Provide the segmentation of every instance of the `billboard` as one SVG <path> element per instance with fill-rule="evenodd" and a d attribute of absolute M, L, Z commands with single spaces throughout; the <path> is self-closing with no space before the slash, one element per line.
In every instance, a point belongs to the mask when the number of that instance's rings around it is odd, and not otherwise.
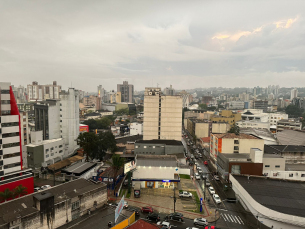
<path fill-rule="evenodd" d="M 124 194 L 123 196 L 115 210 L 115 224 L 117 220 L 123 209 L 124 205 Z"/>
<path fill-rule="evenodd" d="M 80 133 L 85 132 L 89 132 L 89 126 L 87 125 L 80 124 L 79 127 L 79 131 Z"/>
<path fill-rule="evenodd" d="M 136 164 L 135 161 L 131 161 L 127 163 L 124 165 L 124 174 L 125 174 L 132 170 L 136 168 Z"/>

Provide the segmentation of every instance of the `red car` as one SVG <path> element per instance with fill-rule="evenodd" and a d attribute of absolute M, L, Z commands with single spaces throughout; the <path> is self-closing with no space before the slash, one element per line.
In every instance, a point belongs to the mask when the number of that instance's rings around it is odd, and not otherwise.
<path fill-rule="evenodd" d="M 208 162 L 206 161 L 204 161 L 204 165 L 208 165 Z"/>
<path fill-rule="evenodd" d="M 153 208 L 151 207 L 142 207 L 141 210 L 142 213 L 153 213 Z"/>

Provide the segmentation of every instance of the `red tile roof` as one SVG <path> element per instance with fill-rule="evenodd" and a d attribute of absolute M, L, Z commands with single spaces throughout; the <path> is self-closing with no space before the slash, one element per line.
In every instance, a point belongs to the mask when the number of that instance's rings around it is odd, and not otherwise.
<path fill-rule="evenodd" d="M 210 141 L 210 137 L 205 137 L 200 139 L 204 142 L 205 142 L 209 143 Z"/>
<path fill-rule="evenodd" d="M 125 228 L 132 229 L 159 229 L 161 228 L 157 226 L 145 221 L 141 219 L 139 219 L 139 220 L 127 227 Z"/>

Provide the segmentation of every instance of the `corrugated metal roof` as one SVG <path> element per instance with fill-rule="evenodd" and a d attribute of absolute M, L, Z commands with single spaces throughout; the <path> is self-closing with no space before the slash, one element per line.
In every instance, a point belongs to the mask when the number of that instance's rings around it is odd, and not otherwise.
<path fill-rule="evenodd" d="M 173 159 L 165 158 L 140 158 L 138 159 L 137 160 L 137 166 L 143 166 L 160 167 L 158 166 L 167 167 L 177 167 L 177 163 L 176 159 L 172 158 Z"/>

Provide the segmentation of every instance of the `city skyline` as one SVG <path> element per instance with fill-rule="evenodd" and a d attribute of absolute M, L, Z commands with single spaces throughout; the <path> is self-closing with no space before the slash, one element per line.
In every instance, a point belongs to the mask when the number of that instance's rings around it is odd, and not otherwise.
<path fill-rule="evenodd" d="M 96 85 L 100 84 L 109 90 L 116 88 L 116 84 L 127 81 L 138 90 L 157 85 L 164 88 L 172 84 L 176 90 L 204 87 L 253 87 L 259 84 L 264 86 L 275 84 L 288 87 L 294 87 L 304 82 L 304 41 L 302 33 L 305 25 L 303 9 L 305 5 L 304 1 L 273 1 L 256 3 L 235 1 L 203 2 L 176 2 L 172 1 L 162 2 L 135 1 L 131 3 L 114 1 L 106 2 L 90 0 L 85 3 L 81 1 L 50 1 L 42 2 L 2 1 L 0 12 L 0 24 L 2 31 L 0 42 L 1 78 L 15 85 L 26 85 L 34 81 L 46 84 L 56 80 L 65 88 L 71 86 L 86 91 L 95 91 Z"/>

